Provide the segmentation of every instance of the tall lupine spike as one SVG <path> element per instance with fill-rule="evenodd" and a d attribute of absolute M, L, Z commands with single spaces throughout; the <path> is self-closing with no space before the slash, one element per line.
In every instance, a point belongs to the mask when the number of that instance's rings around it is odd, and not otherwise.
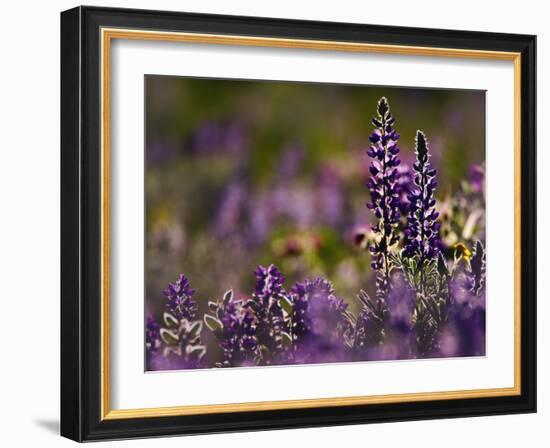
<path fill-rule="evenodd" d="M 434 196 L 434 192 L 437 185 L 436 177 L 436 170 L 431 167 L 429 149 L 425 135 L 422 131 L 417 131 L 416 138 L 416 160 L 413 166 L 414 174 L 414 186 L 409 195 L 409 211 L 407 225 L 405 232 L 405 247 L 403 252 L 404 256 L 417 259 L 419 271 L 422 275 L 424 264 L 428 261 L 436 258 L 439 252 L 440 244 L 439 232 L 440 224 L 436 221 L 439 215 L 435 208 L 436 201 Z"/>
<path fill-rule="evenodd" d="M 167 287 L 164 291 L 164 295 L 168 298 L 168 302 L 166 305 L 166 310 L 178 320 L 185 319 L 192 321 L 195 320 L 197 312 L 197 302 L 193 298 L 195 290 L 191 288 L 189 281 L 185 275 L 181 274 L 175 283 L 169 283 Z"/>
<path fill-rule="evenodd" d="M 281 298 L 288 296 L 283 286 L 285 278 L 275 265 L 272 264 L 267 267 L 262 266 L 258 266 L 255 272 L 256 278 L 256 284 L 252 295 L 252 299 L 248 301 L 247 305 L 254 313 L 257 320 L 257 338 L 262 350 L 262 363 L 266 364 L 270 364 L 284 351 L 283 334 L 286 330 L 286 323 L 284 317 L 283 309 L 281 305 Z"/>
<path fill-rule="evenodd" d="M 404 164 L 399 164 L 398 169 L 399 177 L 397 183 L 397 187 L 396 187 L 399 198 L 399 210 L 402 216 L 402 217 L 406 217 L 409 209 L 409 198 L 410 188 L 413 184 L 413 170 L 408 166 Z"/>
<path fill-rule="evenodd" d="M 292 327 L 293 336 L 297 339 L 305 337 L 311 332 L 315 333 L 320 328 L 314 328 L 314 320 L 322 317 L 329 320 L 337 325 L 346 316 L 347 304 L 336 296 L 332 285 L 328 280 L 321 278 L 315 279 L 297 283 L 292 289 L 291 299 L 293 303 L 293 311 L 291 317 L 293 328 Z M 336 328 L 326 327 L 327 332 L 336 331 Z"/>
<path fill-rule="evenodd" d="M 373 232 L 379 237 L 369 248 L 372 255 L 372 267 L 377 273 L 376 279 L 377 287 L 377 297 L 384 299 L 389 290 L 389 283 L 391 268 L 389 260 L 391 249 L 399 240 L 397 228 L 401 214 L 400 209 L 401 203 L 398 184 L 400 173 L 397 168 L 400 164 L 398 143 L 400 136 L 393 128 L 395 120 L 390 111 L 389 105 L 386 98 L 382 97 L 379 101 L 377 109 L 378 116 L 373 118 L 372 122 L 375 128 L 369 138 L 371 144 L 367 152 L 368 156 L 372 159 L 369 169 L 371 176 L 367 183 L 372 200 L 366 205 L 374 214 L 378 221 L 372 228 Z"/>
<path fill-rule="evenodd" d="M 299 282 L 292 288 L 290 296 L 292 303 L 292 312 L 290 316 L 291 326 L 289 330 L 289 334 L 293 343 L 293 361 L 298 363 L 307 362 L 321 362 L 326 359 L 343 360 L 347 359 L 348 353 L 347 348 L 351 343 L 353 328 L 347 311 L 348 305 L 341 299 L 336 296 L 332 284 L 324 278 L 315 278 L 317 279 Z"/>
<path fill-rule="evenodd" d="M 256 334 L 257 332 L 257 320 L 254 314 L 245 301 L 235 299 L 232 291 L 230 290 L 224 294 L 223 299 L 213 302 L 209 302 L 209 311 L 213 314 L 205 314 L 204 321 L 207 326 L 214 334 L 223 353 L 223 361 L 218 365 L 221 367 L 253 365 L 259 363 L 260 359 Z"/>
<path fill-rule="evenodd" d="M 284 281 L 284 277 L 277 267 L 273 264 L 271 264 L 267 267 L 259 265 L 255 272 L 257 282 L 254 291 L 254 296 L 259 299 L 265 302 L 272 298 L 284 293 L 283 285 Z"/>

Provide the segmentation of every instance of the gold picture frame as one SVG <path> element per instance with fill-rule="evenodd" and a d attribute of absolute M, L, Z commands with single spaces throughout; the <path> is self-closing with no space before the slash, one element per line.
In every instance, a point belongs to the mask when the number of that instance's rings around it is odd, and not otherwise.
<path fill-rule="evenodd" d="M 431 37 L 435 45 L 395 43 L 388 37 L 386 42 L 365 42 L 298 37 L 294 38 L 256 35 L 217 32 L 173 31 L 167 23 L 165 29 L 147 29 L 143 26 L 123 26 L 133 21 L 122 12 L 115 14 L 121 24 L 116 24 L 111 20 L 102 21 L 104 9 L 88 9 L 79 8 L 64 13 L 66 33 L 74 33 L 76 21 L 93 20 L 98 53 L 97 57 L 99 77 L 99 181 L 99 293 L 99 374 L 98 379 L 99 393 L 96 419 L 99 426 L 107 422 L 149 420 L 238 413 L 297 410 L 405 403 L 418 403 L 451 400 L 515 397 L 524 397 L 527 392 L 522 386 L 524 382 L 522 362 L 525 358 L 522 322 L 525 322 L 524 300 L 529 300 L 521 294 L 526 275 L 522 271 L 522 262 L 527 256 L 532 257 L 532 247 L 526 254 L 522 240 L 522 216 L 532 213 L 533 203 L 525 210 L 523 153 L 533 150 L 527 144 L 522 132 L 532 119 L 524 110 L 533 106 L 525 103 L 526 75 L 532 77 L 528 63 L 534 57 L 531 51 L 504 39 L 506 49 L 487 49 L 491 44 L 479 37 L 479 48 L 455 47 L 443 38 L 438 39 L 430 34 L 430 30 L 424 30 L 426 36 Z M 420 56 L 509 61 L 514 65 L 514 254 L 514 387 L 451 391 L 293 400 L 131 409 L 112 409 L 111 404 L 111 347 L 110 343 L 111 319 L 110 292 L 111 194 L 111 47 L 114 40 L 132 40 L 195 43 L 214 45 L 229 45 L 329 51 L 358 52 Z M 73 422 L 64 433 L 72 438 L 87 440 L 89 436 L 76 436 Z M 159 14 L 155 23 L 161 23 L 163 17 L 168 23 L 169 17 L 160 13 L 151 13 L 148 19 L 153 20 L 154 14 Z M 124 436 L 125 431 L 117 432 L 101 434 L 97 438 Z M 455 46 L 460 44 L 462 36 L 449 32 Z M 194 20 L 182 16 L 182 28 L 192 25 Z M 288 27 L 299 27 L 299 24 L 279 24 Z M 77 27 L 77 33 L 84 33 L 83 28 Z M 337 25 L 323 24 L 328 29 Z M 152 429 L 147 434 L 154 434 L 156 430 Z M 530 41 L 523 36 L 521 41 Z M 89 428 L 89 435 L 95 431 Z M 288 32 L 286 27 L 281 34 Z"/>

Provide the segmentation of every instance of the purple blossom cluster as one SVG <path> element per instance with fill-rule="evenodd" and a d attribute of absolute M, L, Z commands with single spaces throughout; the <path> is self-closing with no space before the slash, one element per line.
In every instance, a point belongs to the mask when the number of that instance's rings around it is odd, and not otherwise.
<path fill-rule="evenodd" d="M 209 310 L 211 314 L 205 314 L 205 322 L 207 326 L 214 334 L 223 353 L 223 360 L 215 365 L 220 367 L 254 365 L 260 358 L 259 346 L 257 336 L 257 320 L 251 309 L 246 301 L 234 299 L 233 291 L 229 290 L 224 295 L 223 300 L 216 302 L 209 302 Z"/>
<path fill-rule="evenodd" d="M 369 169 L 371 176 L 368 180 L 367 184 L 371 197 L 371 202 L 367 203 L 367 207 L 373 212 L 378 221 L 371 229 L 378 238 L 369 247 L 372 257 L 371 267 L 377 272 L 377 286 L 378 294 L 382 296 L 388 293 L 391 266 L 389 259 L 390 248 L 400 240 L 397 231 L 397 227 L 401 214 L 400 190 L 398 184 L 400 173 L 397 167 L 400 165 L 398 141 L 400 136 L 393 128 L 395 120 L 391 113 L 387 100 L 383 96 L 378 103 L 377 110 L 377 117 L 372 118 L 372 122 L 375 127 L 369 138 L 370 144 L 367 154 L 372 159 Z"/>
<path fill-rule="evenodd" d="M 257 319 L 257 336 L 258 342 L 262 348 L 268 355 L 266 359 L 275 358 L 280 354 L 283 348 L 283 337 L 282 332 L 286 330 L 286 324 L 284 320 L 283 309 L 280 301 L 285 299 L 287 295 L 283 285 L 285 279 L 277 267 L 272 264 L 267 267 L 259 266 L 255 272 L 256 280 L 256 285 L 251 298 L 248 302 L 248 306 L 254 313 Z"/>
<path fill-rule="evenodd" d="M 351 335 L 352 327 L 347 311 L 348 305 L 341 299 L 336 296 L 332 284 L 323 278 L 318 278 L 297 283 L 292 289 L 289 298 L 291 312 L 289 316 L 292 348 L 291 356 L 294 363 L 307 363 L 318 362 L 318 359 L 336 361 L 350 359 L 348 339 Z"/>
<path fill-rule="evenodd" d="M 190 286 L 189 280 L 182 273 L 175 283 L 169 283 L 163 294 L 167 297 L 166 311 L 174 316 L 178 320 L 183 318 L 191 320 L 195 318 L 197 311 L 197 304 L 193 297 L 195 291 Z"/>
<path fill-rule="evenodd" d="M 181 274 L 175 283 L 170 283 L 164 292 L 166 298 L 165 313 L 159 321 L 151 317 L 146 320 L 145 337 L 147 368 L 153 370 L 190 368 L 227 367 L 468 356 L 485 355 L 485 294 L 486 258 L 483 242 L 456 242 L 451 246 L 445 244 L 441 236 L 441 220 L 436 197 L 437 171 L 432 165 L 430 150 L 424 132 L 416 131 L 415 160 L 411 169 L 400 165 L 398 141 L 400 137 L 394 129 L 395 121 L 386 98 L 381 98 L 377 106 L 377 115 L 372 121 L 375 128 L 369 138 L 370 176 L 367 183 L 371 198 L 367 205 L 375 221 L 371 229 L 360 228 L 353 234 L 358 246 L 368 246 L 372 268 L 376 276 L 376 290 L 372 298 L 364 289 L 357 293 L 356 304 L 339 296 L 330 281 L 322 277 L 299 281 L 285 288 L 285 277 L 276 265 L 258 266 L 255 272 L 255 286 L 248 295 L 236 294 L 230 289 L 218 300 L 209 301 L 204 307 L 194 299 L 195 293 L 185 275 Z M 482 172 L 476 168 L 472 173 L 470 194 L 483 194 Z M 321 175 L 325 191 L 328 195 L 338 184 L 338 177 L 327 171 Z M 337 218 L 339 203 L 331 200 L 327 216 L 329 223 Z M 233 228 L 238 219 L 228 209 L 221 222 L 231 219 Z M 238 187 L 234 193 L 234 202 L 242 203 Z"/>
<path fill-rule="evenodd" d="M 206 154 L 217 152 L 225 152 L 230 154 L 237 155 L 241 152 L 246 151 L 248 144 L 244 124 L 236 122 L 223 123 L 217 122 L 208 122 L 199 127 L 191 138 L 190 146 L 194 151 Z"/>
<path fill-rule="evenodd" d="M 417 131 L 416 140 L 416 160 L 413 166 L 414 174 L 414 186 L 408 195 L 409 205 L 408 225 L 405 231 L 406 240 L 403 254 L 408 257 L 417 256 L 421 266 L 425 261 L 437 257 L 440 244 L 439 231 L 440 225 L 437 221 L 439 214 L 435 208 L 436 203 L 434 192 L 437 185 L 436 175 L 437 171 L 430 166 L 430 157 L 426 137 L 422 131 Z"/>

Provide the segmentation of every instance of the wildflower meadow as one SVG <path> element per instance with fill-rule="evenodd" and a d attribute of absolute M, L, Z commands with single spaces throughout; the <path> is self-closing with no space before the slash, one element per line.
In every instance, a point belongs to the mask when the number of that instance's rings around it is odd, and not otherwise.
<path fill-rule="evenodd" d="M 486 287 L 484 92 L 217 80 L 203 80 L 151 77 L 147 80 L 146 191 L 146 265 L 145 348 L 146 370 L 167 370 L 460 357 L 485 355 Z"/>

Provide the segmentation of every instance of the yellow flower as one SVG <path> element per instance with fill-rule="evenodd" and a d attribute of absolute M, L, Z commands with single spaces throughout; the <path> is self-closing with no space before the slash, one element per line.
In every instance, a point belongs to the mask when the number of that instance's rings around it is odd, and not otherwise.
<path fill-rule="evenodd" d="M 473 254 L 464 243 L 455 243 L 453 247 L 454 247 L 455 253 L 455 260 L 459 260 L 462 258 L 469 262 Z"/>

